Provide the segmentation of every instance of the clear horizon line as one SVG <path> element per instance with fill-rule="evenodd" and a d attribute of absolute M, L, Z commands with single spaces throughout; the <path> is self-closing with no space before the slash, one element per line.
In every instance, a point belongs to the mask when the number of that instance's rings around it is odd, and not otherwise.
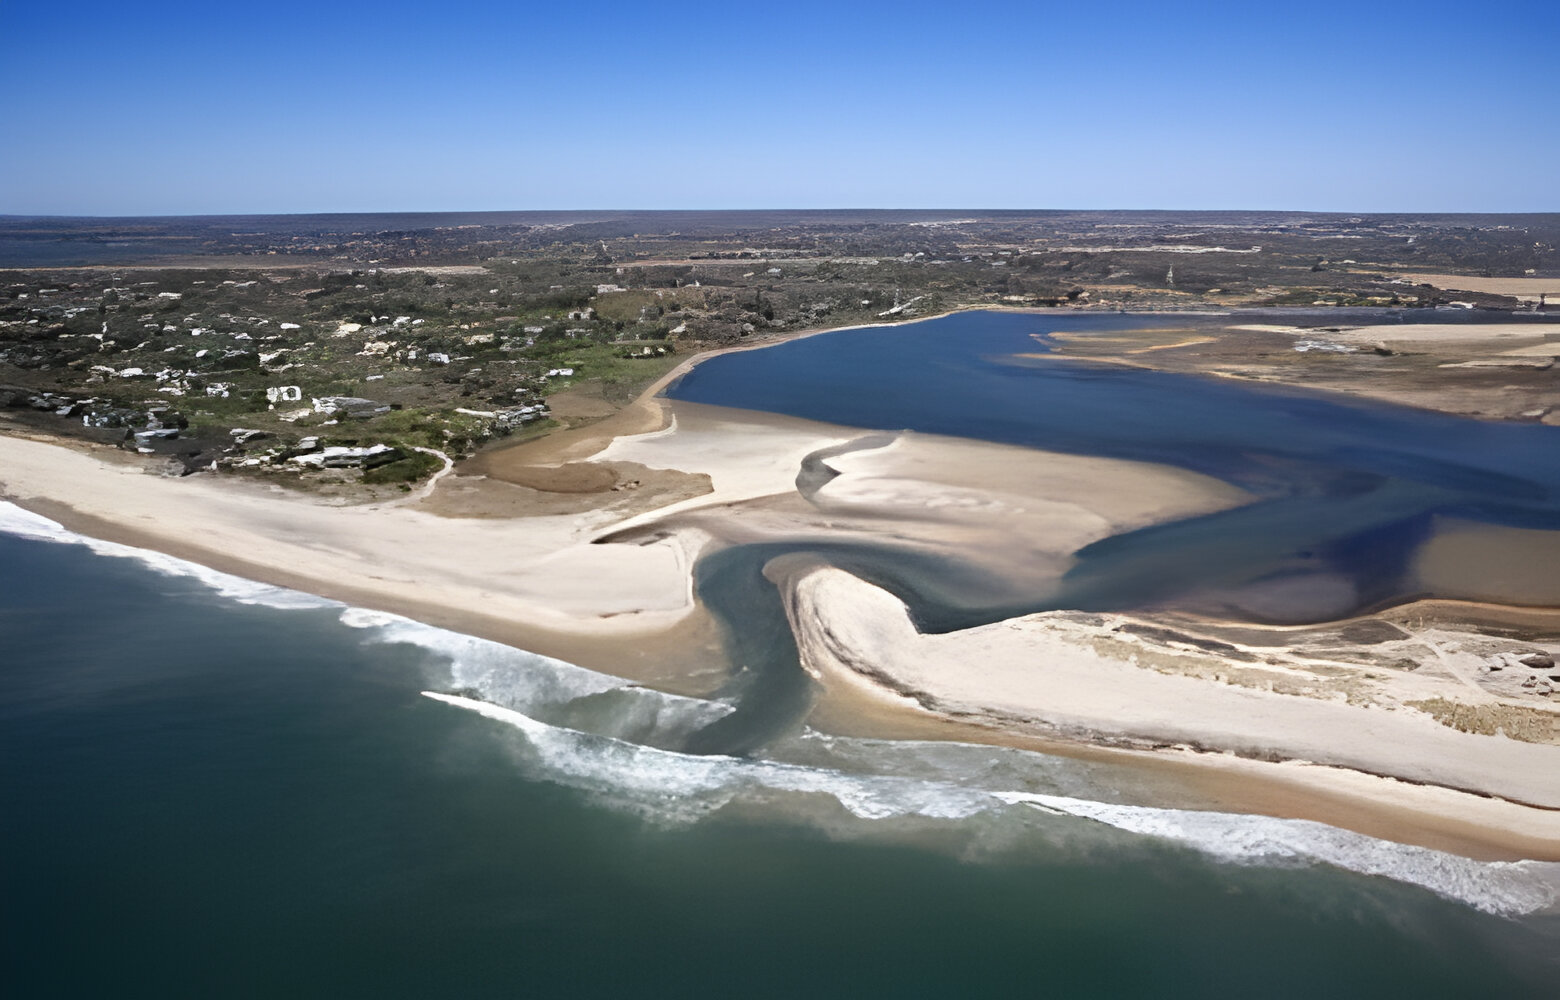
<path fill-rule="evenodd" d="M 1102 214 L 1151 213 L 1180 214 L 1281 213 L 1315 215 L 1442 216 L 1527 216 L 1560 215 L 1560 208 L 1547 210 L 1402 209 L 1237 207 L 1231 208 L 1191 208 L 1135 207 L 1110 208 L 959 206 L 933 207 L 832 206 L 792 207 L 643 208 L 625 207 L 597 208 L 371 209 L 312 211 L 247 211 L 103 214 L 40 212 L 0 212 L 0 219 L 181 219 L 247 217 L 306 217 L 372 215 L 473 215 L 496 214 L 682 214 L 793 213 L 885 213 L 889 212 L 1042 214 L 1061 213 Z"/>

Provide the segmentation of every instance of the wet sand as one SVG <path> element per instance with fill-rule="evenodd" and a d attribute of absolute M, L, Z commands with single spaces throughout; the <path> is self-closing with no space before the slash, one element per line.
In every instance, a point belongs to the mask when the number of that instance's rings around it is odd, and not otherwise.
<path fill-rule="evenodd" d="M 1494 796 L 1547 811 L 1560 810 L 1560 785 L 1551 768 L 1560 758 L 1553 731 L 1560 715 L 1532 706 L 1551 724 L 1543 742 L 1458 732 L 1413 709 L 1416 702 L 1465 694 L 1455 675 L 1362 666 L 1350 672 L 1336 661 L 1299 656 L 1244 660 L 1122 630 L 1125 616 L 1087 616 L 1066 612 L 1033 615 L 942 635 L 920 634 L 899 599 L 836 568 L 794 565 L 773 572 L 784 593 L 805 666 L 824 683 L 875 684 L 940 714 L 998 721 L 1050 736 L 1149 748 L 1168 745 L 1210 749 L 1255 759 L 1297 760 Z"/>
<path fill-rule="evenodd" d="M 84 534 L 169 553 L 213 568 L 478 635 L 686 693 L 709 692 L 724 676 L 718 631 L 691 593 L 691 564 L 708 546 L 755 540 L 859 538 L 960 554 L 1019 586 L 1042 589 L 1064 572 L 1078 547 L 1122 530 L 1240 504 L 1240 490 L 1178 469 L 913 434 L 862 443 L 861 430 L 657 399 L 658 384 L 628 407 L 591 425 L 486 454 L 457 468 L 420 504 L 341 507 L 245 481 L 161 478 L 117 452 L 0 436 L 0 494 Z M 1009 744 L 1143 762 L 1186 798 L 1218 808 L 1316 819 L 1386 838 L 1484 857 L 1560 858 L 1560 747 L 1456 732 L 1402 706 L 1412 699 L 1479 695 L 1424 678 L 1387 678 L 1376 713 L 1393 732 L 1369 736 L 1332 699 L 1301 696 L 1274 713 L 1250 715 L 1250 693 L 1189 669 L 1175 676 L 1116 661 L 1114 682 L 1074 669 L 1075 710 L 1069 715 L 1024 678 L 1023 664 L 1057 653 L 1022 621 L 987 627 L 1009 645 L 925 652 L 925 640 L 893 624 L 894 610 L 847 577 L 803 596 L 817 572 L 778 574 L 797 612 L 797 632 L 825 688 L 812 722 L 837 732 Z M 1425 574 L 1454 573 L 1461 557 L 1455 539 L 1426 555 Z M 1348 751 L 1316 767 L 1318 739 L 1331 732 L 1352 738 Z M 798 479 L 815 453 L 846 448 L 825 461 L 832 478 Z M 958 677 L 932 667 L 954 659 L 990 668 Z M 1420 744 L 1436 759 L 1409 767 Z M 1434 765 L 1467 757 L 1450 770 Z"/>

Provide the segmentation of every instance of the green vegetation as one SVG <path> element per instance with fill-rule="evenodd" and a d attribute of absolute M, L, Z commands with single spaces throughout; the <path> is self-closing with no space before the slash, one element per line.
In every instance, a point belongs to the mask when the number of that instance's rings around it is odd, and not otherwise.
<path fill-rule="evenodd" d="M 563 390 L 585 388 L 620 404 L 694 351 L 807 329 L 910 319 L 968 305 L 1118 310 L 1294 305 L 1423 307 L 1446 303 L 1447 294 L 1393 276 L 1395 270 L 1559 274 L 1560 224 L 1552 217 L 1345 217 L 1286 213 L 807 213 L 632 213 L 565 224 L 488 219 L 469 226 L 374 232 L 364 216 L 347 233 L 320 229 L 317 221 L 246 237 L 217 220 L 166 220 L 167 245 L 225 257 L 221 267 L 110 267 L 0 274 L 0 391 L 7 406 L 47 415 L 65 409 L 55 429 L 106 438 L 177 415 L 182 440 L 200 445 L 190 468 L 228 464 L 315 476 L 285 456 L 309 437 L 436 448 L 457 457 L 498 436 L 550 428 L 546 400 Z M 405 459 L 375 477 L 427 475 L 428 463 Z M 331 396 L 368 400 L 349 415 L 313 403 Z M 1457 293 L 1459 301 L 1515 309 L 1513 298 Z M 255 268 L 231 267 L 234 256 L 252 258 Z"/>
<path fill-rule="evenodd" d="M 416 482 L 437 471 L 443 465 L 437 457 L 420 452 L 411 452 L 407 457 L 388 464 L 365 470 L 362 476 L 362 482 L 369 484 L 388 484 Z"/>

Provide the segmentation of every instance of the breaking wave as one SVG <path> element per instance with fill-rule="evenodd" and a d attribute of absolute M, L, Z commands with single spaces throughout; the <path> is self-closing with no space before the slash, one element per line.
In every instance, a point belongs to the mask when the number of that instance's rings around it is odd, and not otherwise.
<path fill-rule="evenodd" d="M 763 758 L 695 755 L 672 749 L 690 725 L 706 724 L 730 709 L 725 704 L 661 693 L 567 663 L 400 619 L 381 623 L 379 641 L 416 643 L 448 661 L 452 691 L 424 691 L 424 696 L 510 726 L 524 738 L 519 757 L 530 776 L 576 789 L 602 804 L 666 826 L 693 823 L 736 804 L 780 810 L 791 819 L 810 815 L 833 833 L 853 834 L 805 799 L 825 796 L 856 820 L 958 822 L 1023 813 L 1067 818 L 1069 825 L 1048 832 L 1068 841 L 1089 835 L 1084 823 L 1129 835 L 1117 843 L 1126 848 L 1137 837 L 1178 844 L 1225 863 L 1276 866 L 1324 865 L 1415 885 L 1490 913 L 1516 916 L 1560 907 L 1560 864 L 1541 862 L 1482 862 L 1439 851 L 1394 843 L 1311 821 L 1102 801 L 1111 794 L 1088 764 L 1021 750 L 959 744 L 853 739 L 806 732 L 781 743 Z M 606 715 L 575 710 L 616 694 L 622 698 Z M 604 721 L 606 726 L 576 726 L 563 719 Z M 990 828 L 970 826 L 972 838 Z"/>
<path fill-rule="evenodd" d="M 514 727 L 528 744 L 523 759 L 534 776 L 585 792 L 601 804 L 634 812 L 651 823 L 688 824 L 739 803 L 800 813 L 806 806 L 799 796 L 827 796 L 857 820 L 967 821 L 1022 809 L 1101 825 L 1128 834 L 1173 842 L 1229 864 L 1293 866 L 1319 863 L 1411 884 L 1492 914 L 1519 915 L 1551 910 L 1560 902 L 1560 864 L 1537 862 L 1481 862 L 1429 849 L 1388 842 L 1311 821 L 1119 804 L 1052 794 L 993 790 L 888 774 L 867 775 L 761 759 L 695 756 L 544 723 L 516 709 L 466 696 L 426 691 L 428 697 Z M 1055 838 L 1073 840 L 1088 834 L 1075 827 L 1047 831 Z M 853 833 L 824 815 L 819 822 L 834 832 Z"/>
<path fill-rule="evenodd" d="M 676 696 L 643 688 L 619 678 L 552 658 L 483 639 L 430 626 L 398 616 L 348 607 L 341 613 L 342 624 L 372 630 L 371 641 L 410 644 L 421 647 L 449 665 L 449 687 L 473 697 L 463 699 L 548 724 L 653 747 L 680 747 L 689 735 L 733 711 L 729 702 Z"/>
<path fill-rule="evenodd" d="M 219 595 L 239 603 L 289 610 L 341 607 L 340 603 L 306 593 L 252 581 L 158 552 L 88 537 L 69 530 L 54 521 L 0 499 L 0 532 L 38 541 L 84 546 L 98 555 L 131 559 L 164 576 L 194 579 Z"/>
<path fill-rule="evenodd" d="M 247 580 L 161 554 L 81 536 L 46 518 L 0 500 L 0 532 L 46 542 L 81 545 L 100 555 L 133 559 L 158 573 L 195 580 L 228 600 L 284 610 L 337 608 L 342 625 L 364 631 L 365 642 L 411 644 L 428 652 L 438 666 L 425 696 L 503 724 L 517 735 L 516 759 L 527 776 L 578 790 L 599 804 L 666 826 L 689 825 L 733 807 L 758 809 L 760 816 L 784 822 L 810 822 L 833 835 L 864 838 L 889 829 L 952 829 L 967 855 L 978 858 L 985 838 L 1011 841 L 1013 824 L 1040 833 L 1050 845 L 1077 844 L 1123 852 L 1144 844 L 1174 844 L 1227 864 L 1295 867 L 1318 864 L 1411 884 L 1492 914 L 1519 915 L 1560 909 L 1560 863 L 1482 862 L 1425 848 L 1396 844 L 1311 821 L 1162 807 L 1121 800 L 1127 797 L 1089 763 L 1018 750 L 959 744 L 844 738 L 805 731 L 765 749 L 764 757 L 701 756 L 680 751 L 689 735 L 732 712 L 732 703 L 662 693 L 577 665 L 405 619 Z"/>

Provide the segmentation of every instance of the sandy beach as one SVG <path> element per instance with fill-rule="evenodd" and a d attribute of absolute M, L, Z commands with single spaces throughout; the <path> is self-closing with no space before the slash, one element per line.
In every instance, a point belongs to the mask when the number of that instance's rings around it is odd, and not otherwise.
<path fill-rule="evenodd" d="M 1249 498 L 1231 485 L 1175 468 L 907 433 L 886 434 L 657 398 L 660 382 L 628 407 L 590 426 L 482 454 L 442 479 L 426 498 L 364 506 L 338 506 L 252 480 L 165 476 L 116 450 L 0 434 L 0 496 L 84 534 L 152 549 L 238 575 L 508 643 L 677 692 L 708 693 L 725 675 L 718 630 L 692 594 L 692 563 L 711 547 L 762 540 L 874 540 L 933 555 L 957 556 L 1026 593 L 1046 594 L 1082 546 L 1122 531 L 1240 505 Z M 1167 622 L 1092 619 L 1068 613 L 1032 616 L 941 636 L 920 635 L 897 598 L 834 567 L 780 559 L 765 571 L 780 586 L 805 665 L 822 687 L 814 725 L 864 735 L 986 742 L 1143 763 L 1172 788 L 1192 789 L 1210 807 L 1316 819 L 1380 837 L 1488 858 L 1560 859 L 1560 715 L 1544 700 L 1490 692 L 1458 673 L 1477 669 L 1455 624 L 1403 636 L 1399 643 L 1452 664 L 1434 672 L 1391 670 L 1370 655 L 1300 649 L 1284 634 L 1241 643 L 1239 658 L 1162 633 Z M 1455 729 L 1422 705 L 1468 705 L 1526 725 L 1524 739 Z M 1426 577 L 1456 572 L 1462 528 L 1425 556 Z"/>
<path fill-rule="evenodd" d="M 861 684 L 870 681 L 943 714 L 1001 720 L 1059 737 L 1112 738 L 1128 744 L 1212 747 L 1249 757 L 1276 756 L 1397 778 L 1406 782 L 1482 792 L 1548 811 L 1560 807 L 1560 788 L 1549 769 L 1557 754 L 1554 745 L 1484 737 L 1443 727 L 1424 714 L 1397 710 L 1407 701 L 1455 695 L 1455 680 L 1414 674 L 1346 699 L 1309 696 L 1284 682 L 1301 680 L 1302 661 L 1252 663 L 1240 668 L 1209 654 L 1166 646 L 1120 631 L 1112 616 L 1082 616 L 1066 612 L 1035 615 L 944 635 L 921 635 L 897 598 L 830 566 L 803 565 L 778 569 L 807 668 L 824 683 Z M 1198 666 L 1218 674 L 1210 684 Z"/>

